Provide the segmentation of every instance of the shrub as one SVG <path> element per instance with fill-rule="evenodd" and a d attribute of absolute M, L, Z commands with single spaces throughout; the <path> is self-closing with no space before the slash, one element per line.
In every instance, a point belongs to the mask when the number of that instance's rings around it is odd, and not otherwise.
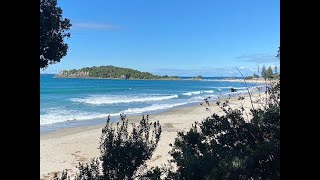
<path fill-rule="evenodd" d="M 250 122 L 245 122 L 243 117 L 244 109 L 232 109 L 225 102 L 222 108 L 226 114 L 221 115 L 214 114 L 206 118 L 203 122 L 194 124 L 187 133 L 179 132 L 172 149 L 170 152 L 173 158 L 172 162 L 176 163 L 178 167 L 177 172 L 170 172 L 176 175 L 176 179 L 270 179 L 280 179 L 280 83 L 272 85 L 268 91 L 270 99 L 267 102 L 266 106 L 262 106 L 256 109 L 251 109 L 252 118 Z"/>
<path fill-rule="evenodd" d="M 161 129 L 159 122 L 149 123 L 148 116 L 145 119 L 144 115 L 138 126 L 132 125 L 132 131 L 128 132 L 128 119 L 123 115 L 121 115 L 121 119 L 114 128 L 110 121 L 110 117 L 108 117 L 106 125 L 102 130 L 100 145 L 101 156 L 97 159 L 92 159 L 90 163 L 84 164 L 79 163 L 78 167 L 79 171 L 76 175 L 75 180 L 107 179 L 132 179 L 138 168 L 145 163 L 146 160 L 150 159 L 160 139 Z M 68 176 L 66 171 L 63 171 L 62 175 L 54 178 L 58 180 L 71 179 Z"/>

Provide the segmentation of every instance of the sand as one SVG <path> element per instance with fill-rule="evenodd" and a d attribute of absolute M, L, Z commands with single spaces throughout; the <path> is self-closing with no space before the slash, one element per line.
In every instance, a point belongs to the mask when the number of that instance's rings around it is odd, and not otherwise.
<path fill-rule="evenodd" d="M 99 157 L 100 153 L 98 148 L 101 134 L 101 129 L 106 124 L 102 124 L 98 125 L 63 129 L 53 132 L 40 135 L 40 177 L 47 179 L 55 173 L 67 169 L 70 174 L 74 175 L 76 171 L 76 165 L 80 162 L 87 162 L 94 157 Z M 159 166 L 163 164 L 166 164 L 171 157 L 168 153 L 172 148 L 168 145 L 174 142 L 175 137 L 177 136 L 177 132 L 181 131 L 185 132 L 189 130 L 192 124 L 196 121 L 201 121 L 206 117 L 211 116 L 210 112 L 206 110 L 206 106 L 201 106 L 200 104 L 196 104 L 188 107 L 181 107 L 173 108 L 168 111 L 156 114 L 149 115 L 149 119 L 151 122 L 155 121 L 159 121 L 162 127 L 162 132 L 160 141 L 151 159 L 147 163 L 148 166 Z M 239 107 L 241 104 L 237 97 L 234 97 L 229 100 L 231 107 Z M 211 112 L 221 114 L 222 110 L 213 102 L 210 108 Z M 246 108 L 250 108 L 251 104 L 248 95 L 242 102 Z M 128 117 L 129 122 L 137 122 L 141 120 L 141 116 L 135 116 L 131 117 Z M 258 99 L 258 93 L 254 93 L 253 100 Z M 260 96 L 265 96 L 264 93 L 260 93 Z"/>
<path fill-rule="evenodd" d="M 250 83 L 264 84 L 268 83 L 268 84 L 273 82 L 277 82 L 280 80 L 276 79 L 266 79 L 266 80 L 262 78 L 256 78 L 254 79 L 246 79 L 248 80 L 240 79 L 229 79 L 213 80 L 215 81 L 219 81 L 234 82 L 240 82 L 245 83 L 243 82 Z"/>

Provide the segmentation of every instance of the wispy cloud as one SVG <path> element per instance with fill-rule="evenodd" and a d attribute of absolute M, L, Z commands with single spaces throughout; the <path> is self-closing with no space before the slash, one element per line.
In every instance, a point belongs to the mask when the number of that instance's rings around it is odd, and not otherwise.
<path fill-rule="evenodd" d="M 191 69 L 155 69 L 151 71 L 152 73 L 160 75 L 167 75 L 186 76 L 195 76 L 200 75 L 208 77 L 214 77 L 214 76 L 218 77 L 222 76 L 227 77 L 231 77 L 236 76 L 240 77 L 241 75 L 237 69 L 236 67 L 213 67 L 211 68 L 207 67 L 209 68 Z M 252 73 L 257 73 L 257 69 L 246 67 L 240 67 L 238 68 L 245 76 L 250 75 L 254 74 Z"/>
<path fill-rule="evenodd" d="M 78 23 L 73 23 L 72 28 L 76 30 L 97 30 L 102 31 L 117 30 L 121 29 L 121 26 L 119 25 L 107 23 L 101 23 L 85 22 L 76 22 Z"/>
<path fill-rule="evenodd" d="M 254 54 L 242 55 L 235 58 L 238 59 L 242 61 L 252 62 L 259 63 L 275 62 L 279 61 L 278 60 L 275 56 L 274 54 L 266 54 L 261 53 L 257 54 Z"/>

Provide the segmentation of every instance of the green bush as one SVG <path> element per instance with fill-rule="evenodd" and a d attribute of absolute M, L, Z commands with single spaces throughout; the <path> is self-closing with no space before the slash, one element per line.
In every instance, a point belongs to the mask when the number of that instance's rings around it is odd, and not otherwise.
<path fill-rule="evenodd" d="M 248 123 L 244 119 L 245 110 L 243 107 L 239 109 L 232 109 L 229 105 L 227 100 L 223 103 L 217 102 L 216 104 L 224 111 L 224 115 L 213 114 L 200 123 L 195 122 L 187 133 L 179 132 L 170 152 L 169 152 L 173 158 L 171 162 L 177 164 L 177 171 L 173 171 L 171 167 L 153 168 L 145 174 L 151 179 L 158 179 L 162 175 L 166 176 L 167 180 L 173 179 L 178 180 L 184 179 L 185 180 L 202 179 L 206 180 L 219 179 L 280 179 L 280 82 L 272 85 L 267 91 L 270 98 L 261 106 L 250 110 L 252 117 Z M 244 98 L 239 97 L 239 101 Z"/>
<path fill-rule="evenodd" d="M 133 125 L 132 132 L 128 132 L 128 119 L 123 115 L 121 115 L 121 121 L 117 123 L 116 128 L 110 122 L 110 117 L 108 117 L 106 125 L 102 130 L 100 148 L 101 156 L 97 159 L 92 159 L 91 163 L 83 164 L 79 163 L 78 169 L 79 171 L 76 175 L 75 180 L 108 179 L 124 179 L 131 180 L 139 167 L 144 164 L 146 160 L 150 159 L 160 139 L 161 129 L 159 122 L 149 123 L 148 114 L 146 119 L 144 115 L 138 126 Z M 70 179 L 66 171 L 64 171 L 60 177 L 55 177 L 55 179 L 60 180 Z"/>
<path fill-rule="evenodd" d="M 196 122 L 187 133 L 179 132 L 172 149 L 170 152 L 173 158 L 172 162 L 176 163 L 178 167 L 177 172 L 170 172 L 177 175 L 175 179 L 256 179 L 280 179 L 280 86 L 280 82 L 268 90 L 271 97 L 265 106 L 255 109 L 251 109 L 252 117 L 251 122 L 245 122 L 243 117 L 244 109 L 233 109 L 224 103 L 224 107 L 220 107 L 224 110 L 225 114 L 220 116 L 216 114 L 206 118 L 203 122 L 199 123 Z"/>
<path fill-rule="evenodd" d="M 249 76 L 245 77 L 245 80 L 250 80 L 254 78 L 253 76 Z"/>

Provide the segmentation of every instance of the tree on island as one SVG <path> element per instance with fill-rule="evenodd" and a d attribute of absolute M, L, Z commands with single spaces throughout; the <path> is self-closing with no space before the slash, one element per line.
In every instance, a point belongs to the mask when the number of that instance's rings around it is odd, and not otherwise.
<path fill-rule="evenodd" d="M 40 69 L 45 69 L 49 64 L 53 64 L 58 62 L 67 54 L 68 46 L 69 45 L 64 42 L 64 38 L 70 38 L 70 32 L 69 32 L 71 25 L 70 20 L 66 18 L 62 18 L 62 9 L 57 6 L 57 0 L 40 0 Z"/>
<path fill-rule="evenodd" d="M 101 78 L 120 79 L 180 79 L 176 76 L 167 76 L 169 75 L 162 76 L 154 75 L 148 72 L 142 72 L 133 69 L 127 68 L 118 67 L 109 65 L 110 66 L 88 67 L 83 68 L 76 70 L 77 69 L 69 70 L 64 70 L 59 73 L 54 77 L 61 78 Z"/>
<path fill-rule="evenodd" d="M 195 78 L 199 79 L 203 79 L 204 78 L 200 75 L 199 75 Z"/>
<path fill-rule="evenodd" d="M 202 80 L 204 78 L 200 75 L 197 76 L 190 79 L 198 80 Z"/>

